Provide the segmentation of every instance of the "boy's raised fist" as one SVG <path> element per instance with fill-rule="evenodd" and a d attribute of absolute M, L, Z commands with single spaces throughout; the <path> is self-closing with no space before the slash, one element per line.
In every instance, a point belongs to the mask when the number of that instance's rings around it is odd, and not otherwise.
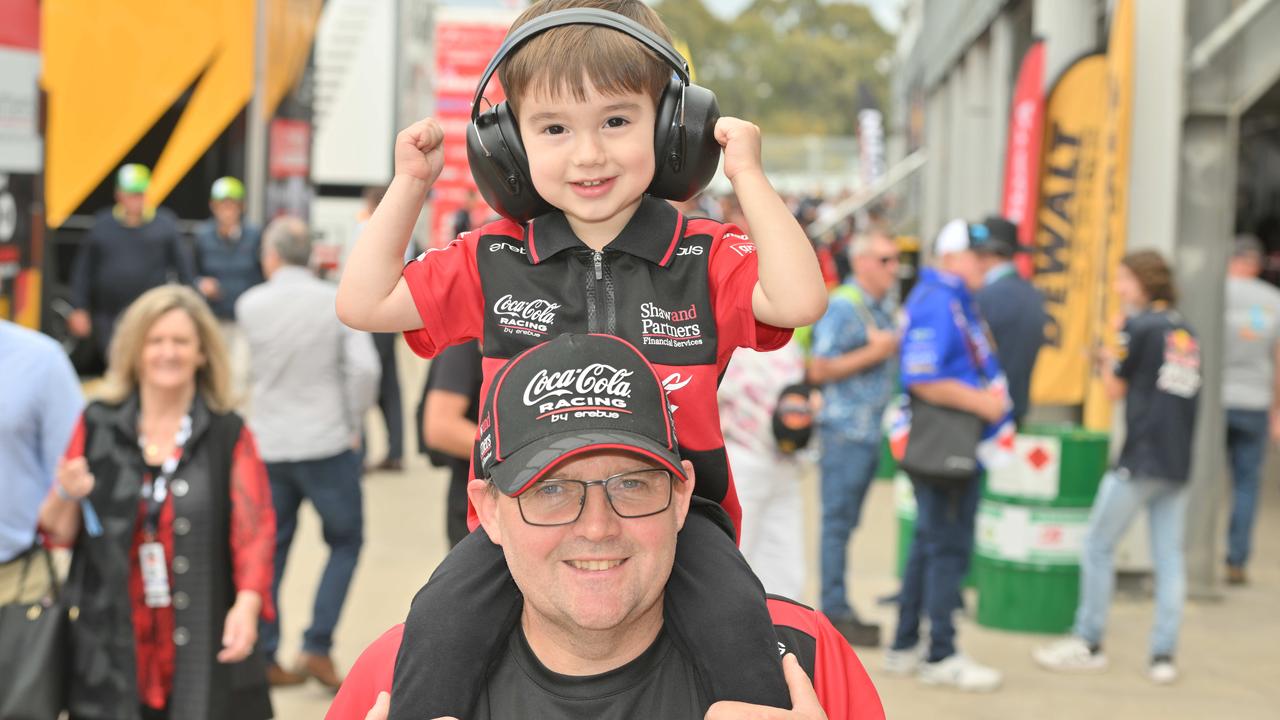
<path fill-rule="evenodd" d="M 724 150 L 724 163 L 723 167 L 726 178 L 732 182 L 742 172 L 762 171 L 761 152 L 761 133 L 759 127 L 749 122 L 736 118 L 725 116 L 717 121 L 714 131 L 714 137 Z"/>
<path fill-rule="evenodd" d="M 439 123 L 433 118 L 428 117 L 413 124 L 398 133 L 395 143 L 394 154 L 394 167 L 396 175 L 404 175 L 421 180 L 429 185 L 433 184 L 440 174 L 443 166 L 444 156 L 443 140 L 444 132 Z"/>

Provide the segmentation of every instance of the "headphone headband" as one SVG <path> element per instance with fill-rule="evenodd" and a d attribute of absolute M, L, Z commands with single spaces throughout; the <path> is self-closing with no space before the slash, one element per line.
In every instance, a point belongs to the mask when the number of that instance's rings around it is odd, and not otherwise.
<path fill-rule="evenodd" d="M 471 121 L 475 121 L 479 114 L 479 103 L 490 79 L 506 56 L 537 34 L 556 27 L 579 24 L 600 26 L 622 32 L 645 45 L 674 69 L 676 74 L 686 87 L 690 84 L 687 61 L 669 44 L 653 32 L 623 15 L 608 11 L 585 8 L 572 8 L 551 12 L 537 17 L 518 28 L 504 40 L 482 75 L 473 98 L 471 110 Z"/>

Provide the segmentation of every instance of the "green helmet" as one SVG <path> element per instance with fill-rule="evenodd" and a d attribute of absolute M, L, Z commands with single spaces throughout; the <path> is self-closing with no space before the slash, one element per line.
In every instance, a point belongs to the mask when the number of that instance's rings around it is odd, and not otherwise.
<path fill-rule="evenodd" d="M 211 201 L 228 200 L 243 201 L 245 194 L 245 189 L 243 183 L 237 178 L 230 176 L 225 176 L 217 179 L 212 185 L 211 190 Z"/>
<path fill-rule="evenodd" d="M 150 170 L 143 164 L 130 163 L 120 167 L 117 173 L 116 182 L 117 189 L 126 193 L 142 193 L 146 191 L 149 185 L 151 177 Z"/>

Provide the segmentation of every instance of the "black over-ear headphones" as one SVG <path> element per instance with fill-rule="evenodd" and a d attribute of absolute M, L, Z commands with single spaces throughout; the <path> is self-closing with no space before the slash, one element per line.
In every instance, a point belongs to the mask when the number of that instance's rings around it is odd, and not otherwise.
<path fill-rule="evenodd" d="M 655 133 L 655 175 L 646 193 L 662 198 L 683 202 L 705 188 L 717 169 L 720 147 L 714 136 L 714 127 L 720 116 L 715 96 L 710 90 L 690 83 L 688 65 L 684 58 L 662 38 L 625 16 L 612 12 L 586 8 L 555 11 L 533 19 L 506 38 L 482 75 L 473 100 L 467 135 L 467 154 L 473 178 L 486 202 L 503 216 L 522 223 L 554 209 L 533 189 L 527 157 L 513 110 L 504 101 L 480 114 L 479 104 L 489 80 L 505 57 L 532 37 L 551 28 L 576 24 L 597 25 L 623 32 L 648 47 L 675 70 L 657 105 Z"/>

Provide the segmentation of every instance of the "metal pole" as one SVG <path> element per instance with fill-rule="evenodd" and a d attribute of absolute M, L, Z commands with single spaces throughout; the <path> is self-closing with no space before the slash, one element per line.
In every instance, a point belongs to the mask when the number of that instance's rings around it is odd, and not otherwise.
<path fill-rule="evenodd" d="M 250 223 L 261 226 L 265 218 L 265 203 L 267 187 L 267 119 L 265 115 L 266 103 L 267 33 L 267 0 L 255 0 L 255 23 L 253 93 L 248 109 L 246 147 L 246 216 Z"/>

